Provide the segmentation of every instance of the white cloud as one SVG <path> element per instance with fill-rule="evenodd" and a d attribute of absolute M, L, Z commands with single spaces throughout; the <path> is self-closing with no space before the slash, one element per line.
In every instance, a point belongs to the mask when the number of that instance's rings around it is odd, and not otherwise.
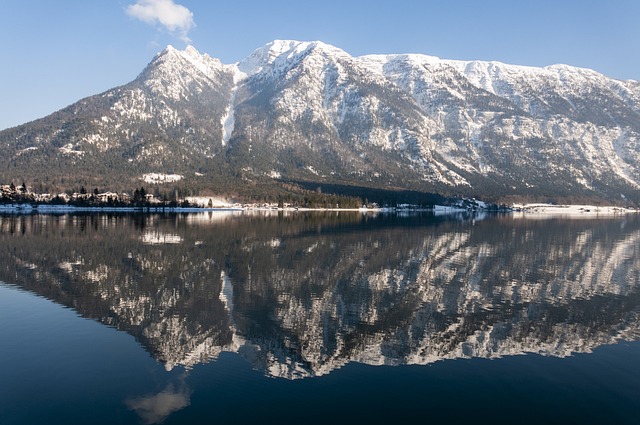
<path fill-rule="evenodd" d="M 195 25 L 193 18 L 193 13 L 187 8 L 181 5 L 177 4 L 172 0 L 138 0 L 135 4 L 127 6 L 126 13 L 130 16 L 152 25 L 159 24 L 166 28 L 169 32 L 177 36 L 186 43 L 191 42 L 187 34 Z"/>

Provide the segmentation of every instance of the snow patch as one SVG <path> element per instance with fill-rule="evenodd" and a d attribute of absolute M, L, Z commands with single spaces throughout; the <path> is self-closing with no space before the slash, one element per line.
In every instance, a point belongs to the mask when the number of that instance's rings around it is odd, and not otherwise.
<path fill-rule="evenodd" d="M 142 180 L 150 184 L 158 184 L 173 183 L 182 180 L 185 176 L 174 174 L 151 173 L 147 173 L 142 176 Z"/>
<path fill-rule="evenodd" d="M 228 208 L 233 207 L 233 203 L 226 199 L 212 196 L 192 196 L 184 198 L 190 203 L 188 204 L 193 205 L 206 208 L 206 207 L 217 208 Z"/>
<path fill-rule="evenodd" d="M 221 122 L 223 130 L 222 145 L 225 146 L 229 141 L 231 137 L 235 127 L 235 105 L 237 89 L 237 84 L 233 89 L 230 98 L 225 114 L 222 118 Z"/>
<path fill-rule="evenodd" d="M 565 205 L 543 204 L 514 204 L 512 207 L 517 211 L 524 213 L 523 216 L 530 218 L 534 216 L 546 217 L 553 216 L 563 216 L 591 218 L 595 216 L 601 216 L 618 215 L 638 212 L 638 210 L 620 207 L 610 206 L 578 205 Z M 514 217 L 518 217 L 517 213 Z"/>
<path fill-rule="evenodd" d="M 76 155 L 80 156 L 84 155 L 85 151 L 77 150 L 73 143 L 69 143 L 58 149 L 60 152 L 67 155 Z"/>
<path fill-rule="evenodd" d="M 22 155 L 22 154 L 26 153 L 30 151 L 38 150 L 38 147 L 28 147 L 23 149 L 22 149 L 16 152 L 15 156 L 17 157 Z"/>

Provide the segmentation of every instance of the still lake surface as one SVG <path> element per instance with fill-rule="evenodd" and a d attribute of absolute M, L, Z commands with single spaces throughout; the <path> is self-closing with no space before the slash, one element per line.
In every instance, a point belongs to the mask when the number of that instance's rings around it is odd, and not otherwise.
<path fill-rule="evenodd" d="M 640 410 L 640 217 L 634 215 L 593 219 L 530 219 L 515 215 L 492 216 L 372 215 L 334 213 L 260 214 L 214 212 L 197 214 L 150 215 L 118 214 L 0 216 L 0 424 L 60 423 L 75 424 L 156 423 L 461 423 L 638 423 Z"/>

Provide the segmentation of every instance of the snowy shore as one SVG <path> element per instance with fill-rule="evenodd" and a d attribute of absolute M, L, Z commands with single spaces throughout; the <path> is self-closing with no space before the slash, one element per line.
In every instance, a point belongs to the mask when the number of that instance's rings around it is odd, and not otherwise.
<path fill-rule="evenodd" d="M 164 207 L 160 206 L 138 207 L 120 207 L 98 206 L 86 207 L 66 205 L 0 204 L 0 214 L 61 214 L 82 212 L 89 213 L 130 213 L 134 212 L 155 213 L 191 213 L 214 212 L 268 211 L 275 212 L 281 211 L 288 212 L 306 212 L 310 211 L 380 213 L 432 212 L 436 215 L 458 214 L 468 212 L 488 212 L 481 208 L 473 211 L 459 206 L 446 206 L 436 205 L 433 209 L 413 208 L 353 208 L 349 209 L 333 208 L 328 209 L 300 208 L 288 207 L 284 208 L 262 205 L 240 205 L 240 204 L 210 207 Z M 582 217 L 586 218 L 616 216 L 640 212 L 638 209 L 609 206 L 534 204 L 513 205 L 511 213 L 516 217 L 539 218 L 563 216 L 577 218 Z"/>
<path fill-rule="evenodd" d="M 103 207 L 85 207 L 65 205 L 42 205 L 20 204 L 0 204 L 0 213 L 7 213 L 28 214 L 35 213 L 50 214 L 84 212 L 101 213 L 106 212 L 121 213 L 138 212 L 152 213 L 175 212 L 194 212 L 217 211 L 243 211 L 244 209 L 239 207 L 237 208 L 232 207 L 216 208 L 186 207 L 111 207 L 107 206 Z"/>
<path fill-rule="evenodd" d="M 543 218 L 548 217 L 555 217 L 559 216 L 577 218 L 588 218 L 614 216 L 637 213 L 640 212 L 640 210 L 628 208 L 611 206 L 577 205 L 563 205 L 543 204 L 540 203 L 536 204 L 529 204 L 513 205 L 514 216 L 530 218 L 535 217 Z"/>

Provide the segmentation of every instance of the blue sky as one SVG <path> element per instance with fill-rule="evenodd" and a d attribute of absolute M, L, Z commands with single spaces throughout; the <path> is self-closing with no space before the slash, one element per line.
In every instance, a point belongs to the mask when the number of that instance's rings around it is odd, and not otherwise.
<path fill-rule="evenodd" d="M 615 78 L 640 80 L 640 0 L 477 0 L 396 0 L 392 1 L 338 0 L 309 1 L 305 0 L 224 0 L 21 0 L 3 2 L 0 6 L 0 130 L 44 116 L 85 97 L 132 81 L 157 52 L 169 44 L 181 49 L 189 43 L 201 51 L 228 63 L 237 62 L 259 47 L 274 39 L 320 40 L 341 48 L 353 55 L 377 53 L 423 53 L 449 59 L 492 60 L 521 65 L 544 66 L 559 63 L 590 68 Z"/>

